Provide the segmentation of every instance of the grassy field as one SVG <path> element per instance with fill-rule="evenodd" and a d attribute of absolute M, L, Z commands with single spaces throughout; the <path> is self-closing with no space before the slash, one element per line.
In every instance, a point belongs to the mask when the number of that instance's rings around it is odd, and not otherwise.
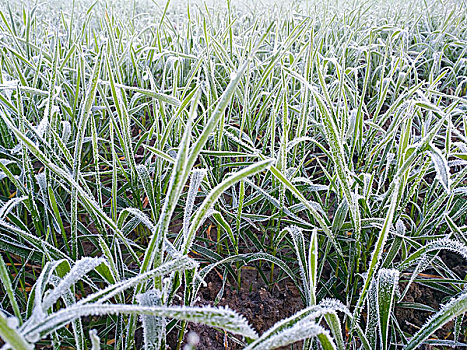
<path fill-rule="evenodd" d="M 194 322 L 216 328 L 227 349 L 263 350 L 281 347 L 299 349 L 442 349 L 467 347 L 467 3 L 463 0 L 286 1 L 282 2 L 212 1 L 204 2 L 49 0 L 40 3 L 0 0 L 0 336 L 7 349 L 186 349 L 205 348 L 190 327 Z M 290 285 L 301 296 L 300 310 L 259 333 L 255 327 L 255 317 L 247 319 L 227 300 L 219 304 L 227 289 L 248 297 L 258 284 L 268 292 Z M 200 294 L 215 277 L 222 282 L 207 307 L 199 302 Z M 398 310 L 409 310 L 423 320 L 415 325 Z M 244 280 L 252 268 L 257 280 Z"/>

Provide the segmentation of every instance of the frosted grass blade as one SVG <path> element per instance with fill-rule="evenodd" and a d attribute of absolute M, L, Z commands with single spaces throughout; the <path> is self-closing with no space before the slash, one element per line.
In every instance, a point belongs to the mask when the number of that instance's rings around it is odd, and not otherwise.
<path fill-rule="evenodd" d="M 147 307 L 134 305 L 108 304 L 103 304 L 98 307 L 91 305 L 72 306 L 54 313 L 50 315 L 40 324 L 29 330 L 27 335 L 37 339 L 37 335 L 43 337 L 71 322 L 71 321 L 81 317 L 94 315 L 99 316 L 111 314 L 118 314 L 141 315 L 165 317 L 180 320 L 184 320 L 189 322 L 202 323 L 211 326 L 220 328 L 235 334 L 239 334 L 252 339 L 258 338 L 256 331 L 252 329 L 244 318 L 228 308 L 221 308 L 205 307 L 201 308 L 193 307 L 180 307 L 176 306 L 168 307 Z"/>
<path fill-rule="evenodd" d="M 404 350 L 410 350 L 418 348 L 422 345 L 423 341 L 427 338 L 446 323 L 454 318 L 467 312 L 467 293 L 464 292 L 457 296 L 453 298 L 446 304 L 441 307 L 440 311 L 433 315 L 417 333 L 411 338 L 409 342 L 404 348 Z"/>

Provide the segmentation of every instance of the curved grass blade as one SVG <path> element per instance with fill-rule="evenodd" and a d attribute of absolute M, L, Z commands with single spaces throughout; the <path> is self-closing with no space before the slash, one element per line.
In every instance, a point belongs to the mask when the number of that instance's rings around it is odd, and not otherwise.
<path fill-rule="evenodd" d="M 446 323 L 454 318 L 467 312 L 467 292 L 462 292 L 459 296 L 451 298 L 451 300 L 445 305 L 434 315 L 430 318 L 420 330 L 411 338 L 409 342 L 404 348 L 404 350 L 410 350 L 419 348 L 427 338 Z"/>
<path fill-rule="evenodd" d="M 122 293 L 128 289 L 136 286 L 154 277 L 161 277 L 169 275 L 174 272 L 182 272 L 186 270 L 194 269 L 198 267 L 198 263 L 187 256 L 183 256 L 165 263 L 156 268 L 123 281 L 118 282 L 92 294 L 91 294 L 77 302 L 77 305 L 82 305 L 94 302 L 93 305 L 101 304 Z"/>
<path fill-rule="evenodd" d="M 159 220 L 146 250 L 140 272 L 144 273 L 152 266 L 157 255 L 158 257 L 159 262 L 163 253 L 163 243 L 171 218 L 173 212 L 180 196 L 181 191 L 186 181 L 186 173 L 189 173 L 191 169 L 188 165 L 187 160 L 191 135 L 191 131 L 192 123 L 195 117 L 200 97 L 200 93 L 198 90 L 192 102 L 191 108 L 182 139 L 180 143 L 178 154 L 172 172 L 164 204 L 160 214 Z"/>
<path fill-rule="evenodd" d="M 356 198 L 351 189 L 350 173 L 348 168 L 346 165 L 346 159 L 343 144 L 340 135 L 339 129 L 335 123 L 332 113 L 326 104 L 323 98 L 309 82 L 296 73 L 286 68 L 285 71 L 298 80 L 307 88 L 312 92 L 321 114 L 323 124 L 326 138 L 331 151 L 330 154 L 338 176 L 339 182 L 342 187 L 344 195 L 349 207 L 354 228 L 357 245 L 360 244 L 359 240 L 361 229 L 361 221 L 360 212 Z M 321 70 L 317 69 L 319 75 L 321 75 Z"/>
<path fill-rule="evenodd" d="M 414 265 L 428 257 L 428 253 L 433 252 L 438 252 L 443 249 L 451 251 L 460 255 L 467 261 L 467 246 L 457 241 L 452 240 L 447 238 L 443 238 L 428 243 L 424 246 L 421 247 L 411 254 L 396 267 L 401 272 L 405 270 L 409 267 Z"/>
<path fill-rule="evenodd" d="M 442 185 L 446 192 L 450 194 L 450 182 L 451 184 L 450 176 L 450 172 L 447 160 L 442 154 L 440 150 L 432 144 L 429 145 L 431 158 L 436 170 L 436 177 Z"/>
<path fill-rule="evenodd" d="M 328 299 L 330 300 L 324 300 L 319 304 L 308 307 L 288 318 L 278 322 L 253 343 L 249 345 L 246 349 L 268 349 L 264 345 L 271 346 L 275 343 L 281 343 L 280 337 L 282 337 L 286 340 L 293 342 L 311 337 L 320 335 L 319 338 L 322 345 L 327 346 L 333 345 L 329 349 L 336 349 L 334 343 L 330 338 L 328 334 L 321 336 L 321 333 L 314 334 L 314 331 L 318 331 L 318 329 L 313 329 L 313 335 L 306 332 L 307 327 L 312 327 L 316 325 L 316 319 L 320 317 L 333 314 L 335 315 L 337 311 L 344 312 L 345 314 L 350 316 L 350 312 L 343 304 L 336 300 Z M 290 344 L 288 341 L 284 345 Z"/>
<path fill-rule="evenodd" d="M 116 314 L 141 315 L 164 317 L 191 322 L 200 323 L 210 326 L 220 328 L 226 331 L 244 336 L 251 339 L 256 339 L 258 336 L 256 332 L 247 322 L 244 317 L 227 308 L 201 307 L 180 307 L 176 306 L 168 307 L 147 307 L 135 305 L 117 304 L 99 304 L 98 308 L 94 304 L 86 305 L 72 306 L 49 315 L 44 321 L 29 330 L 27 336 L 31 336 L 32 338 L 43 337 L 65 326 L 65 325 L 78 318 L 93 315 L 98 316 Z"/>
<path fill-rule="evenodd" d="M 263 339 L 262 337 L 244 349 L 245 350 L 264 350 L 275 349 L 280 347 L 284 347 L 290 344 L 313 337 L 317 337 L 323 350 L 335 350 L 336 347 L 328 331 L 311 320 L 307 320 L 305 321 L 298 322 L 290 327 L 283 330 L 272 336 Z"/>

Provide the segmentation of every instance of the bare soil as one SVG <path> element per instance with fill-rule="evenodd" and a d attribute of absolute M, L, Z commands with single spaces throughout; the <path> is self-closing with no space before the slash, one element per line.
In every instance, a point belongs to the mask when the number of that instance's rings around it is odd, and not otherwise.
<path fill-rule="evenodd" d="M 217 305 L 222 306 L 227 306 L 243 315 L 260 335 L 277 322 L 291 316 L 304 307 L 299 291 L 292 282 L 284 282 L 279 285 L 275 285 L 269 291 L 256 270 L 242 269 L 242 286 L 239 290 L 226 282 L 223 295 Z M 233 350 L 242 348 L 241 343 L 237 338 L 207 326 L 190 323 L 186 334 L 192 331 L 198 334 L 201 339 L 197 349 L 226 349 Z M 196 305 L 214 305 L 217 296 L 222 287 L 222 279 L 214 273 L 209 273 L 207 287 L 201 289 Z M 169 334 L 169 346 L 174 349 L 176 334 Z M 184 344 L 187 340 L 187 335 L 185 335 Z M 293 349 L 299 349 L 298 345 Z"/>
<path fill-rule="evenodd" d="M 303 302 L 297 289 L 291 281 L 284 280 L 269 291 L 256 270 L 244 269 L 242 273 L 242 286 L 239 290 L 226 282 L 225 289 L 222 297 L 217 305 L 227 306 L 245 316 L 252 326 L 261 334 L 277 322 L 292 315 L 304 307 Z M 191 331 L 197 333 L 201 339 L 197 349 L 230 350 L 243 348 L 239 339 L 223 332 L 203 325 L 189 324 L 186 334 Z M 414 282 L 402 302 L 413 302 L 428 305 L 437 311 L 445 301 L 447 295 L 422 284 Z M 395 313 L 401 329 L 409 335 L 416 333 L 423 325 L 432 313 L 430 312 L 400 307 L 396 305 Z M 223 284 L 220 274 L 211 273 L 208 277 L 207 287 L 201 289 L 196 305 L 213 305 Z M 449 268 L 465 278 L 467 274 L 467 265 L 461 257 L 449 252 L 443 252 L 440 256 Z M 430 339 L 453 340 L 454 321 L 450 321 L 436 332 Z M 463 323 L 459 341 L 467 344 L 467 317 Z M 176 339 L 177 334 L 169 334 L 169 345 L 171 349 L 175 349 Z M 453 349 L 449 347 L 437 347 L 430 345 L 425 345 L 421 350 Z M 300 349 L 302 344 L 294 344 L 293 349 Z M 400 287 L 401 292 L 405 287 L 406 283 L 401 282 Z M 185 335 L 184 344 L 187 340 L 187 335 Z"/>

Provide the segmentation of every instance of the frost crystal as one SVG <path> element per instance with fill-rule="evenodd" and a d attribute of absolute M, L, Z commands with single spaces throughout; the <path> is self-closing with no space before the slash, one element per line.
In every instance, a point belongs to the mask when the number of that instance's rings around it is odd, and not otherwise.
<path fill-rule="evenodd" d="M 192 331 L 188 333 L 187 337 L 187 341 L 190 345 L 195 346 L 199 344 L 200 339 L 197 333 L 196 333 Z"/>
<path fill-rule="evenodd" d="M 184 350 L 194 350 L 199 343 L 200 339 L 197 333 L 190 331 L 187 336 L 187 343 L 184 347 Z"/>
<path fill-rule="evenodd" d="M 91 350 L 100 350 L 100 338 L 98 337 L 97 330 L 93 329 L 89 332 L 91 340 L 92 348 Z"/>
<path fill-rule="evenodd" d="M 85 304 L 97 300 L 94 305 L 102 303 L 130 288 L 151 278 L 157 276 L 163 276 L 171 273 L 175 271 L 182 271 L 189 269 L 195 268 L 199 265 L 193 260 L 185 255 L 181 257 L 163 264 L 157 268 L 123 281 L 121 281 L 91 295 L 79 301 L 76 305 Z"/>
<path fill-rule="evenodd" d="M 7 325 L 9 328 L 16 329 L 19 325 L 19 320 L 15 317 L 8 317 L 7 320 Z"/>
<path fill-rule="evenodd" d="M 38 332 L 34 332 L 25 336 L 26 340 L 34 344 L 40 340 L 40 334 Z"/>

